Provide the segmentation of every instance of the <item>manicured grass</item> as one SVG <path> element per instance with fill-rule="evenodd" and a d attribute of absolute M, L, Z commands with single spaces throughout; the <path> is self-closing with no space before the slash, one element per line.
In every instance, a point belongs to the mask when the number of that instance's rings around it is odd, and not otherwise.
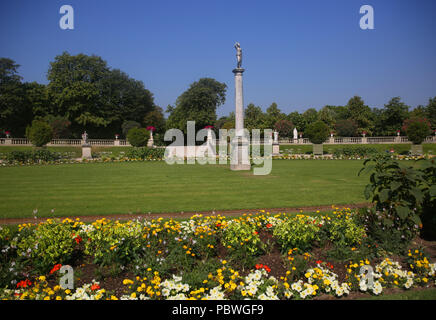
<path fill-rule="evenodd" d="M 361 147 L 374 148 L 381 152 L 385 152 L 393 147 L 395 153 L 399 154 L 405 152 L 410 151 L 411 147 L 411 144 L 368 144 L 364 145 L 356 144 L 351 144 L 343 145 L 345 144 L 331 145 L 327 144 L 322 147 L 325 152 L 332 153 L 336 150 L 346 147 Z M 290 153 L 294 154 L 299 153 L 305 153 L 309 152 L 312 153 L 312 145 L 280 145 L 280 149 L 282 153 Z M 423 152 L 425 153 L 436 154 L 436 144 L 423 144 Z"/>
<path fill-rule="evenodd" d="M 363 300 L 436 300 L 436 288 L 430 288 L 432 289 L 419 290 L 405 291 L 401 293 L 386 295 L 377 296 L 373 296 L 366 298 L 360 299 Z"/>
<path fill-rule="evenodd" d="M 245 171 L 233 172 L 225 165 L 167 165 L 164 161 L 154 162 L 100 163 L 4 167 L 0 168 L 0 218 L 31 217 L 33 209 L 38 209 L 38 216 L 53 216 L 50 212 L 53 208 L 56 216 L 131 213 L 198 211 L 289 207 L 356 203 L 365 201 L 363 194 L 364 187 L 368 181 L 368 176 L 356 176 L 364 161 L 357 160 L 274 160 L 271 175 L 257 176 Z"/>

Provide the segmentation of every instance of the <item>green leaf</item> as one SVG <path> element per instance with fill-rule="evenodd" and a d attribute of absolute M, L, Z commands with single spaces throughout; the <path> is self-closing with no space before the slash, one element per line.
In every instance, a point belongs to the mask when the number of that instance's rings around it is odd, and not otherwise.
<path fill-rule="evenodd" d="M 419 226 L 423 223 L 422 222 L 420 218 L 417 214 L 415 214 L 411 216 L 411 220 L 417 225 Z"/>
<path fill-rule="evenodd" d="M 371 195 L 372 191 L 372 186 L 373 185 L 370 184 L 366 185 L 364 192 L 364 195 L 366 199 L 369 199 Z"/>
<path fill-rule="evenodd" d="M 418 203 L 421 203 L 423 199 L 423 195 L 424 196 L 422 192 L 417 188 L 411 188 L 410 192 L 415 198 Z"/>
<path fill-rule="evenodd" d="M 401 185 L 401 183 L 397 181 L 393 181 L 390 186 L 392 191 L 394 191 L 398 189 Z"/>
<path fill-rule="evenodd" d="M 436 185 L 431 185 L 429 188 L 429 192 L 431 197 L 436 197 Z"/>
<path fill-rule="evenodd" d="M 398 215 L 402 220 L 406 219 L 410 211 L 411 210 L 407 207 L 401 206 L 397 206 L 396 209 L 396 211 Z"/>
<path fill-rule="evenodd" d="M 380 202 L 386 202 L 387 199 L 388 201 L 389 195 L 389 190 L 387 189 L 383 189 L 379 194 L 379 198 Z"/>
<path fill-rule="evenodd" d="M 384 220 L 383 218 L 384 225 L 388 227 L 392 227 L 393 225 L 393 221 L 389 219 L 385 218 Z"/>

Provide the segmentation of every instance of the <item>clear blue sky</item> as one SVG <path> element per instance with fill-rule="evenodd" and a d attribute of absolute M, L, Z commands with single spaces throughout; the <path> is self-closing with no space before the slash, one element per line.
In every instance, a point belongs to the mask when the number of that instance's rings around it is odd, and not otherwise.
<path fill-rule="evenodd" d="M 436 0 L 301 0 L 297 1 L 253 0 L 161 0 L 157 1 L 141 0 L 0 0 L 0 57 L 9 57 L 22 66 L 19 70 L 25 81 L 47 83 L 46 74 L 50 61 L 63 52 L 100 55 L 111 67 L 121 69 L 132 77 L 143 81 L 146 87 L 154 94 L 156 103 L 165 109 L 193 82 L 202 77 L 212 77 L 228 85 L 227 102 L 218 111 L 219 115 L 227 114 L 234 109 L 234 86 L 232 69 L 236 66 L 234 43 L 239 41 L 243 50 L 244 84 L 245 105 L 252 102 L 266 109 L 274 100 L 284 112 L 302 111 L 310 107 L 320 108 L 325 105 L 344 105 L 352 95 L 360 95 L 369 106 L 383 106 L 391 97 L 399 96 L 409 105 L 427 104 L 429 98 L 436 95 Z M 59 9 L 65 3 L 75 8 L 75 30 L 61 30 L 59 26 Z M 375 30 L 360 30 L 360 7 L 365 4 L 373 5 L 375 13 Z"/>

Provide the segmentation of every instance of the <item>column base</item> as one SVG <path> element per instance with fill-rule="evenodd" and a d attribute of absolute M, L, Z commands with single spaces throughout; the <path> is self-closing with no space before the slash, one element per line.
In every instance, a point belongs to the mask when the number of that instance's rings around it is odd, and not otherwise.
<path fill-rule="evenodd" d="M 234 171 L 244 171 L 251 170 L 251 165 L 249 164 L 231 164 L 230 167 L 231 170 Z"/>
<path fill-rule="evenodd" d="M 82 146 L 82 159 L 92 159 L 92 157 L 91 146 Z"/>

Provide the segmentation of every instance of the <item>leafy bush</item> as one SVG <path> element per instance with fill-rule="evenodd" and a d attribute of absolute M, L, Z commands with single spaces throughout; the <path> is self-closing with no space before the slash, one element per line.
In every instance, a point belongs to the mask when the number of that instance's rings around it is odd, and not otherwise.
<path fill-rule="evenodd" d="M 366 235 L 364 226 L 356 222 L 349 212 L 340 212 L 335 219 L 328 220 L 327 229 L 328 227 L 328 237 L 335 245 L 344 247 L 347 246 L 349 247 L 358 245 Z"/>
<path fill-rule="evenodd" d="M 382 217 L 380 223 L 384 226 L 386 230 L 397 230 L 401 232 L 403 241 L 409 242 L 417 234 L 422 223 L 420 218 L 418 209 L 422 203 L 424 195 L 420 188 L 425 182 L 424 177 L 422 172 L 411 167 L 401 167 L 398 161 L 392 159 L 388 156 L 382 154 L 364 161 L 364 166 L 359 173 L 360 174 L 365 171 L 371 171 L 370 182 L 366 187 L 364 193 L 366 200 L 370 198 L 375 205 L 375 209 Z"/>
<path fill-rule="evenodd" d="M 223 231 L 222 244 L 228 248 L 231 255 L 234 260 L 244 265 L 249 266 L 254 262 L 253 257 L 260 253 L 264 250 L 263 245 L 256 231 L 254 226 L 243 222 L 237 222 L 231 221 Z"/>
<path fill-rule="evenodd" d="M 423 187 L 424 199 L 422 205 L 422 218 L 423 228 L 421 234 L 423 237 L 429 240 L 436 240 L 436 162 L 435 158 L 425 160 L 419 160 L 423 166 L 420 169 L 427 184 Z"/>
<path fill-rule="evenodd" d="M 330 133 L 330 131 L 327 125 L 322 121 L 318 121 L 311 124 L 306 128 L 305 132 L 305 136 L 314 144 L 321 144 L 325 142 L 328 137 Z"/>
<path fill-rule="evenodd" d="M 149 131 L 148 131 L 144 128 L 134 128 L 130 129 L 127 135 L 127 139 L 132 146 L 137 147 L 142 147 L 146 145 L 150 135 Z"/>
<path fill-rule="evenodd" d="M 144 147 L 140 148 L 133 148 L 129 149 L 126 153 L 126 157 L 130 159 L 144 159 L 142 160 L 151 159 L 162 159 L 164 158 L 165 150 L 164 148 L 153 148 Z"/>
<path fill-rule="evenodd" d="M 40 149 L 38 150 L 27 150 L 23 151 L 15 150 L 10 152 L 6 154 L 5 160 L 9 163 L 17 162 L 30 163 L 42 161 L 55 161 L 60 159 L 64 157 L 60 153 L 51 151 L 46 149 Z"/>
<path fill-rule="evenodd" d="M 63 264 L 69 262 L 72 256 L 76 244 L 73 225 L 70 223 L 56 223 L 50 220 L 47 222 L 42 224 L 33 229 L 29 236 L 26 237 L 17 243 L 18 255 L 22 258 L 27 258 L 32 264 L 35 269 L 41 272 L 45 273 L 56 264 Z"/>
<path fill-rule="evenodd" d="M 421 144 L 425 139 L 431 132 L 430 122 L 426 119 L 415 118 L 413 119 L 406 119 L 403 125 L 403 131 L 405 131 L 409 140 L 410 142 L 411 140 L 413 144 Z"/>
<path fill-rule="evenodd" d="M 290 218 L 275 227 L 273 233 L 281 247 L 283 252 L 285 252 L 293 248 L 297 248 L 301 250 L 309 250 L 313 246 L 314 242 L 320 240 L 320 236 L 319 232 L 322 225 L 322 222 L 316 218 L 302 215 L 297 215 L 296 217 Z"/>
<path fill-rule="evenodd" d="M 34 145 L 38 147 L 41 147 L 45 145 L 52 140 L 53 136 L 53 131 L 52 127 L 45 122 L 37 120 L 34 120 L 31 126 L 26 128 L 26 136 L 32 143 Z"/>
<path fill-rule="evenodd" d="M 344 147 L 336 149 L 334 152 L 335 157 L 336 156 L 342 156 L 351 157 L 355 156 L 358 157 L 364 157 L 373 155 L 378 153 L 377 149 L 373 147 L 357 146 L 344 146 Z"/>

